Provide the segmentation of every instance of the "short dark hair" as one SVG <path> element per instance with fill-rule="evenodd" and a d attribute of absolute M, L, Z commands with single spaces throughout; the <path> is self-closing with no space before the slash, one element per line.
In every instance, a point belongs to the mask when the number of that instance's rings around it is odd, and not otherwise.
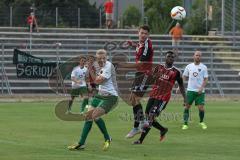
<path fill-rule="evenodd" d="M 80 56 L 79 59 L 79 61 L 83 59 L 85 59 L 86 61 L 86 57 L 84 56 Z"/>
<path fill-rule="evenodd" d="M 139 27 L 139 31 L 140 29 L 147 30 L 149 33 L 150 31 L 150 27 L 146 25 L 143 25 Z"/>
<path fill-rule="evenodd" d="M 170 50 L 171 51 L 167 51 L 165 54 L 166 57 L 168 54 L 176 56 L 175 55 L 175 53 L 174 52 Z"/>
<path fill-rule="evenodd" d="M 91 58 L 95 60 L 95 56 L 93 55 L 88 55 L 87 57 L 87 61 L 88 60 Z"/>
<path fill-rule="evenodd" d="M 88 55 L 87 58 L 95 58 L 95 56 L 93 55 Z"/>

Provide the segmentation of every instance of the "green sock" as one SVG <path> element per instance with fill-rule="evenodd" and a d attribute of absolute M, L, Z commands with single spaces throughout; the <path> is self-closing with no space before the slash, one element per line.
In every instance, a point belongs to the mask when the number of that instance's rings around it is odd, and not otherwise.
<path fill-rule="evenodd" d="M 184 112 L 183 118 L 184 120 L 184 124 L 187 125 L 188 125 L 189 113 L 189 109 L 186 109 L 185 107 Z"/>
<path fill-rule="evenodd" d="M 102 118 L 98 118 L 100 119 L 95 120 L 95 122 L 103 134 L 105 139 L 106 140 L 110 140 L 110 137 L 107 130 L 104 120 Z"/>
<path fill-rule="evenodd" d="M 200 123 L 203 122 L 205 112 L 201 110 L 199 110 L 199 113 Z"/>
<path fill-rule="evenodd" d="M 88 104 L 88 98 L 84 98 L 80 109 L 80 112 L 84 112 L 85 109 L 87 104 Z"/>
<path fill-rule="evenodd" d="M 79 142 L 80 145 L 84 145 L 88 135 L 92 127 L 93 121 L 85 121 L 85 123 L 82 131 L 81 138 Z"/>

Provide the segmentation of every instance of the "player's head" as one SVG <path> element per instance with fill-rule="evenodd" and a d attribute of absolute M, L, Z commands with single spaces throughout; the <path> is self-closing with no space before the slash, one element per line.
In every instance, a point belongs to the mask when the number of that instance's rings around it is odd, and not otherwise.
<path fill-rule="evenodd" d="M 107 60 L 107 54 L 106 50 L 102 49 L 98 50 L 97 49 L 96 55 L 96 59 L 100 67 L 103 67 L 105 64 Z"/>
<path fill-rule="evenodd" d="M 86 57 L 81 56 L 79 59 L 79 64 L 80 66 L 84 66 L 86 62 Z"/>
<path fill-rule="evenodd" d="M 165 57 L 165 61 L 167 66 L 172 66 L 174 62 L 175 58 L 175 53 L 172 51 L 167 51 Z"/>
<path fill-rule="evenodd" d="M 201 59 L 201 55 L 202 55 L 201 51 L 197 51 L 199 50 L 195 51 L 193 58 L 195 63 L 198 64 L 200 63 Z"/>
<path fill-rule="evenodd" d="M 139 27 L 139 31 L 138 36 L 139 34 L 139 40 L 140 42 L 144 42 L 149 36 L 150 28 L 146 25 L 141 26 Z"/>
<path fill-rule="evenodd" d="M 89 62 L 87 63 L 93 64 L 95 60 L 95 57 L 93 55 L 89 55 L 87 61 Z"/>
<path fill-rule="evenodd" d="M 33 16 L 34 16 L 34 12 L 31 12 L 30 15 Z"/>

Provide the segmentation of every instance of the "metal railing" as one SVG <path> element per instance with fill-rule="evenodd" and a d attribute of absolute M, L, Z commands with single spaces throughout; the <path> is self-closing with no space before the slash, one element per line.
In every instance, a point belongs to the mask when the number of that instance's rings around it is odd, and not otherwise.
<path fill-rule="evenodd" d="M 8 78 L 5 68 L 5 61 L 4 56 L 5 58 L 4 53 L 4 44 L 1 44 L 2 53 L 1 60 L 1 72 L 2 70 L 1 79 L 1 88 L 2 94 L 6 93 L 4 92 L 6 89 L 7 93 L 7 94 L 12 95 L 12 92 L 10 84 Z"/>
<path fill-rule="evenodd" d="M 105 18 L 104 17 L 104 11 L 100 8 L 95 10 L 97 11 L 91 12 L 87 9 L 89 8 L 71 8 L 55 7 L 57 8 L 47 9 L 40 9 L 35 11 L 35 15 L 37 19 L 37 23 L 38 23 L 40 27 L 60 27 L 81 28 L 102 28 L 104 23 Z M 5 7 L 5 9 L 1 11 L 0 12 L 0 26 L 13 27 L 26 27 L 28 26 L 27 22 L 27 18 L 30 14 L 30 11 L 28 7 L 17 8 L 11 7 Z"/>
<path fill-rule="evenodd" d="M 220 95 L 224 97 L 224 90 L 222 89 L 221 82 L 222 81 L 218 80 L 218 75 L 216 75 L 215 70 L 218 68 L 214 66 L 218 58 L 214 56 L 214 53 L 215 49 L 219 49 L 219 47 L 217 46 L 202 46 L 197 49 L 202 50 L 205 55 L 202 60 L 203 60 L 203 63 L 206 63 L 208 67 L 209 71 L 209 77 L 210 81 L 209 83 L 208 90 L 210 94 L 216 94 L 216 89 Z M 1 61 L 2 71 L 2 93 L 3 95 L 5 90 L 9 93 L 11 93 L 12 88 L 10 85 L 8 76 L 7 72 L 4 68 L 5 64 L 10 62 L 5 61 L 5 50 L 4 46 L 7 46 L 7 48 L 11 48 L 17 47 L 17 44 L 2 44 L 2 57 Z M 186 65 L 187 64 L 192 62 L 192 55 L 195 49 L 195 47 L 191 46 L 183 45 L 185 46 L 181 46 L 181 50 L 179 50 L 179 52 L 183 52 L 185 54 L 181 54 L 180 57 L 176 60 L 176 64 L 179 68 L 183 69 Z M 34 50 L 43 47 L 48 47 L 50 52 L 55 52 L 55 60 L 60 61 L 60 57 L 64 58 L 64 55 L 61 55 L 61 50 L 65 48 L 63 47 L 69 46 L 66 44 L 62 44 L 60 49 L 59 45 L 53 44 L 41 44 L 43 45 L 37 44 L 36 46 L 32 47 L 31 53 L 34 55 L 41 56 L 40 54 L 35 51 Z M 116 47 L 112 50 L 108 50 L 109 53 L 111 53 L 109 56 L 110 61 L 114 55 L 120 52 L 121 53 L 125 53 L 130 61 L 130 62 L 134 62 L 134 50 L 130 48 L 122 47 L 119 41 L 119 45 L 116 41 Z M 164 54 L 167 50 L 171 50 L 173 46 L 166 45 L 162 45 L 156 50 L 155 51 L 154 62 L 157 63 L 164 63 Z M 92 49 L 87 46 L 84 48 L 79 48 L 79 53 L 80 53 L 84 55 L 88 55 L 90 51 L 94 52 L 94 49 Z M 86 35 L 86 44 L 88 44 L 89 39 Z M 192 50 L 192 53 L 186 52 L 186 50 Z M 7 59 L 11 58 L 8 53 Z M 231 47 L 233 48 L 240 49 L 239 47 Z M 54 55 L 52 55 L 52 59 L 54 59 Z M 61 60 L 62 63 L 65 60 Z M 29 49 L 25 50 L 27 49 L 24 50 L 29 51 Z M 23 47 L 21 46 L 19 45 L 19 47 Z M 215 90 L 215 92 L 212 91 Z M 6 87 L 3 86 L 5 85 Z"/>

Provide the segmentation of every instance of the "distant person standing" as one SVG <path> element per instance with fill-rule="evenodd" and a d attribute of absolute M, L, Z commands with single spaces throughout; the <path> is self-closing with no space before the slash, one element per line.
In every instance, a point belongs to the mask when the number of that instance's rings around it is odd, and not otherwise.
<path fill-rule="evenodd" d="M 104 5 L 106 17 L 106 27 L 108 28 L 112 28 L 113 18 L 113 0 L 107 0 Z"/>
<path fill-rule="evenodd" d="M 176 53 L 178 56 L 178 48 L 180 44 L 180 42 L 182 38 L 183 33 L 183 29 L 182 29 L 180 24 L 178 23 L 176 23 L 176 26 L 171 29 L 169 33 L 172 37 L 172 43 L 173 49 Z"/>
<path fill-rule="evenodd" d="M 71 94 L 71 100 L 69 101 L 68 112 L 71 112 L 71 110 L 74 99 L 80 95 L 81 95 L 82 99 L 82 104 L 80 108 L 80 112 L 83 113 L 85 109 L 88 104 L 88 92 L 93 90 L 89 82 L 88 81 L 88 77 L 87 72 L 88 70 L 86 66 L 85 68 L 86 58 L 84 57 L 80 57 L 79 61 L 79 65 L 75 67 L 74 68 L 71 74 L 72 87 Z"/>
<path fill-rule="evenodd" d="M 37 32 L 39 32 L 38 27 L 37 20 L 35 16 L 34 12 L 31 12 L 27 19 L 27 22 L 29 26 L 29 31 L 32 32 L 35 28 Z"/>

